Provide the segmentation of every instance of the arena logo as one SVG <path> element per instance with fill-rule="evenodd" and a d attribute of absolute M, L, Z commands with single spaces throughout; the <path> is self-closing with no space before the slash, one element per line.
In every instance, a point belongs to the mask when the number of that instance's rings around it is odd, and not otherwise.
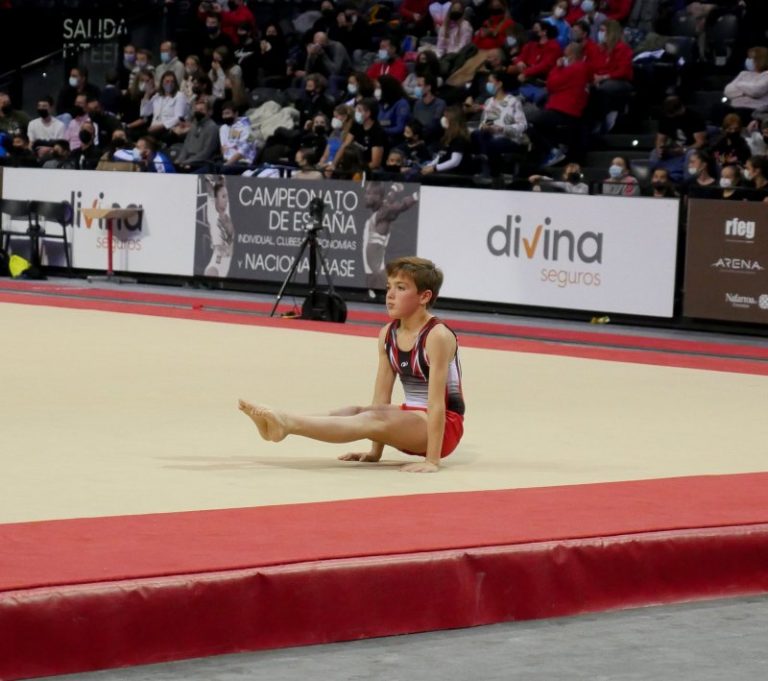
<path fill-rule="evenodd" d="M 748 259 L 722 257 L 710 265 L 710 267 L 721 271 L 750 273 L 755 272 L 764 271 L 764 267 L 758 261 Z"/>
<path fill-rule="evenodd" d="M 89 218 L 82 214 L 83 204 L 83 192 L 72 190 L 70 196 L 70 203 L 73 207 L 74 213 L 74 226 L 79 227 L 84 225 L 86 229 L 91 229 L 96 221 L 100 229 L 106 229 L 106 220 L 102 219 L 96 220 Z M 142 214 L 138 213 L 135 217 L 113 220 L 113 229 L 119 232 L 124 229 L 130 232 L 140 232 L 142 228 Z M 94 208 L 124 208 L 119 203 L 113 202 L 108 206 L 103 206 L 104 192 L 99 192 L 96 198 L 91 201 L 91 205 L 85 207 Z M 127 208 L 142 208 L 142 206 L 131 203 L 124 207 Z"/>
<path fill-rule="evenodd" d="M 556 262 L 566 257 L 571 263 L 577 259 L 583 263 L 602 263 L 603 232 L 586 231 L 578 235 L 568 229 L 558 229 L 550 228 L 552 221 L 548 216 L 543 224 L 539 224 L 531 231 L 526 231 L 522 225 L 521 215 L 507 215 L 505 225 L 495 225 L 489 231 L 487 237 L 487 248 L 493 255 L 519 258 L 524 257 L 530 260 L 541 258 L 548 261 Z"/>
<path fill-rule="evenodd" d="M 756 233 L 756 221 L 742 220 L 738 218 L 734 218 L 725 221 L 724 226 L 725 236 L 735 238 L 742 240 L 750 241 L 754 240 Z"/>

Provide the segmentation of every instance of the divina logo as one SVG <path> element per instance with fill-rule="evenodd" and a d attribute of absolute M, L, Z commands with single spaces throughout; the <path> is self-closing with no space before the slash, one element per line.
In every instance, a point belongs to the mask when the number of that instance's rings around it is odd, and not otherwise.
<path fill-rule="evenodd" d="M 71 195 L 70 202 L 74 210 L 74 224 L 79 227 L 84 225 L 86 229 L 91 229 L 95 220 L 100 229 L 106 229 L 106 221 L 103 219 L 94 220 L 93 218 L 89 218 L 82 214 L 82 208 L 122 208 L 121 204 L 114 202 L 107 206 L 103 205 L 104 193 L 99 191 L 98 197 L 93 199 L 90 204 L 83 205 L 83 195 L 82 191 L 76 191 L 72 190 Z M 124 229 L 132 232 L 141 231 L 142 225 L 142 218 L 140 213 L 136 217 L 125 219 L 114 219 L 113 228 L 118 231 Z M 141 208 L 141 205 L 129 204 L 125 208 Z"/>
<path fill-rule="evenodd" d="M 554 229 L 550 227 L 552 221 L 549 217 L 545 218 L 544 225 L 540 224 L 531 230 L 521 226 L 522 219 L 520 215 L 507 215 L 505 225 L 495 225 L 489 231 L 487 237 L 487 248 L 493 255 L 519 258 L 524 257 L 530 260 L 538 257 L 553 262 L 567 258 L 571 263 L 576 259 L 584 263 L 602 263 L 603 232 L 586 231 L 577 236 L 573 231 L 566 229 Z"/>

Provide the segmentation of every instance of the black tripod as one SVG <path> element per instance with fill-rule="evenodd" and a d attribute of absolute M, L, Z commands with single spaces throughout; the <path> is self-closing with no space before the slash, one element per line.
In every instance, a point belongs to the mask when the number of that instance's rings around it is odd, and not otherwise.
<path fill-rule="evenodd" d="M 309 245 L 308 295 L 302 308 L 302 318 L 319 320 L 344 322 L 346 318 L 346 306 L 341 298 L 335 291 L 326 257 L 317 239 L 318 234 L 322 228 L 322 218 L 324 207 L 322 199 L 316 198 L 310 204 L 310 213 L 312 217 L 313 223 L 302 242 L 292 265 L 278 293 L 270 314 L 272 318 L 287 287 L 294 276 L 305 250 Z M 327 293 L 317 290 L 317 273 L 318 259 L 320 264 L 321 273 L 325 276 L 328 287 Z"/>

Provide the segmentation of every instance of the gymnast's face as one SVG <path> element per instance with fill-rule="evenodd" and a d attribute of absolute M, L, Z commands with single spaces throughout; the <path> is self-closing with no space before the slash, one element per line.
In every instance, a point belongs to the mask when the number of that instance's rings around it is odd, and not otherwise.
<path fill-rule="evenodd" d="M 217 191 L 214 196 L 214 204 L 217 211 L 221 213 L 226 211 L 228 207 L 228 193 L 226 187 L 222 186 Z"/>
<path fill-rule="evenodd" d="M 400 319 L 409 317 L 418 311 L 421 307 L 425 306 L 431 297 L 431 291 L 418 292 L 417 287 L 413 279 L 403 272 L 397 272 L 388 278 L 387 283 L 386 303 L 387 311 L 390 317 Z"/>

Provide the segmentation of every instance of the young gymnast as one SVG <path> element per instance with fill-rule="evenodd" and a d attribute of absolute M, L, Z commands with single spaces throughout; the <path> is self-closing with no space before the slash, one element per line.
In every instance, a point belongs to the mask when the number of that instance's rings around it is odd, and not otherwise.
<path fill-rule="evenodd" d="M 340 460 L 374 462 L 380 460 L 385 445 L 390 445 L 406 453 L 424 457 L 423 461 L 406 464 L 400 470 L 408 472 L 438 472 L 441 459 L 454 451 L 462 436 L 464 407 L 456 334 L 429 311 L 437 298 L 444 275 L 431 261 L 416 257 L 403 257 L 388 263 L 386 305 L 389 316 L 394 320 L 381 329 L 378 340 L 379 359 L 372 405 L 347 407 L 321 416 L 303 416 L 240 400 L 239 408 L 252 419 L 264 440 L 279 442 L 288 435 L 299 435 L 324 442 L 343 443 L 365 439 L 372 440 L 369 452 L 340 455 Z M 396 375 L 401 378 L 406 402 L 402 405 L 390 404 Z"/>

